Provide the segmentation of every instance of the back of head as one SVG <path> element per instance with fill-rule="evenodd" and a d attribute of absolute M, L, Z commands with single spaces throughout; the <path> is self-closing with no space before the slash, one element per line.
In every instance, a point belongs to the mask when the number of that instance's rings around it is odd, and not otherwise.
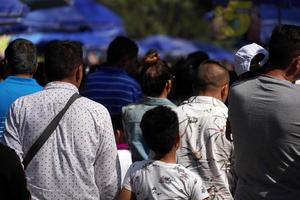
<path fill-rule="evenodd" d="M 172 70 L 174 75 L 175 75 L 175 83 L 174 96 L 175 100 L 180 100 L 178 101 L 184 100 L 192 96 L 193 94 L 193 87 L 194 77 L 197 70 L 197 67 L 204 61 L 208 59 L 209 59 L 209 57 L 206 53 L 201 51 L 199 51 L 189 54 L 185 60 L 179 60 L 174 66 Z"/>
<path fill-rule="evenodd" d="M 143 136 L 146 142 L 150 149 L 157 153 L 161 154 L 165 154 L 171 151 L 172 147 L 176 144 L 176 139 L 179 133 L 179 126 L 177 114 L 169 108 L 164 106 L 159 106 L 146 112 L 143 117 L 140 125 L 142 130 Z"/>
<path fill-rule="evenodd" d="M 5 51 L 5 59 L 7 63 L 8 68 L 11 72 L 13 75 L 22 74 L 32 74 L 36 71 L 37 65 L 37 59 L 36 48 L 34 44 L 28 40 L 24 39 L 17 39 L 9 43 L 9 44 Z"/>
<path fill-rule="evenodd" d="M 135 42 L 128 38 L 123 36 L 118 36 L 110 43 L 107 52 L 107 62 L 111 64 L 117 64 L 123 59 L 129 59 L 136 58 L 138 53 L 138 47 Z"/>
<path fill-rule="evenodd" d="M 196 92 L 212 91 L 217 91 L 225 85 L 229 83 L 229 74 L 225 67 L 223 66 L 218 62 L 211 60 L 207 60 L 202 63 L 198 68 L 197 75 L 196 73 L 195 81 L 194 85 Z"/>
<path fill-rule="evenodd" d="M 294 57 L 300 55 L 300 28 L 299 26 L 291 25 L 279 25 L 273 30 L 272 35 L 269 42 L 269 58 L 270 68 L 277 69 L 285 69 L 289 67 L 290 63 Z"/>
<path fill-rule="evenodd" d="M 70 77 L 75 69 L 81 65 L 83 65 L 83 54 L 81 44 L 77 42 L 67 41 L 56 41 L 48 44 L 45 51 L 45 71 L 48 81 L 59 81 L 64 79 Z"/>
<path fill-rule="evenodd" d="M 188 54 L 188 55 L 186 59 L 186 65 L 192 66 L 193 68 L 197 68 L 197 66 L 198 66 L 204 61 L 209 59 L 209 58 L 208 54 L 202 51 L 198 51 Z"/>
<path fill-rule="evenodd" d="M 172 79 L 172 75 L 170 71 L 170 69 L 166 62 L 159 60 L 158 62 L 150 66 L 148 66 L 142 69 L 141 76 L 141 85 L 143 93 L 147 96 L 156 97 L 160 96 L 162 93 L 165 87 L 167 82 Z"/>

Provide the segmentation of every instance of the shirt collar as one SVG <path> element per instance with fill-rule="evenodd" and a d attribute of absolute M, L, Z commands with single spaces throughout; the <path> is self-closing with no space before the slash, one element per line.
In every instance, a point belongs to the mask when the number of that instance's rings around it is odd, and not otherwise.
<path fill-rule="evenodd" d="M 30 84 L 34 83 L 37 84 L 36 80 L 32 78 L 25 78 L 14 76 L 9 76 L 4 80 L 7 82 L 20 83 L 25 84 L 23 83 L 27 84 L 26 83 Z"/>
<path fill-rule="evenodd" d="M 216 98 L 208 96 L 193 96 L 191 97 L 187 100 L 182 103 L 183 104 L 197 103 L 206 104 L 210 104 L 223 107 L 226 108 L 227 108 L 225 104 L 223 102 Z"/>
<path fill-rule="evenodd" d="M 64 89 L 71 90 L 78 93 L 79 92 L 78 88 L 74 85 L 73 84 L 61 81 L 56 81 L 48 83 L 45 87 L 46 91 L 48 89 Z"/>
<path fill-rule="evenodd" d="M 144 104 L 151 105 L 162 105 L 175 106 L 175 104 L 173 104 L 170 100 L 166 98 L 152 97 L 147 96 L 145 99 Z"/>

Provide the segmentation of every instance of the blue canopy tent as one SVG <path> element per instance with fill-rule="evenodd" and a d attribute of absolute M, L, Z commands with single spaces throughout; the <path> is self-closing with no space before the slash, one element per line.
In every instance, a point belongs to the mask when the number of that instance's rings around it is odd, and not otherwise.
<path fill-rule="evenodd" d="M 148 50 L 152 49 L 156 49 L 160 54 L 163 59 L 168 56 L 173 57 L 183 57 L 190 53 L 201 50 L 207 53 L 212 59 L 221 60 L 226 60 L 233 63 L 234 59 L 232 52 L 227 51 L 211 45 L 203 43 L 191 41 L 179 38 L 175 38 L 163 35 L 153 35 L 155 36 L 150 36 L 142 40 L 138 41 L 139 49 L 140 56 L 143 56 Z"/>
<path fill-rule="evenodd" d="M 24 38 L 29 40 L 38 45 L 40 44 L 44 44 L 51 41 L 58 40 L 72 40 L 80 42 L 84 45 L 85 49 L 101 49 L 105 50 L 110 42 L 111 42 L 112 38 L 104 35 L 102 35 L 96 32 L 84 32 L 72 33 L 54 32 L 51 32 L 47 33 L 33 33 L 17 34 L 13 35 L 12 40 L 18 38 Z"/>
<path fill-rule="evenodd" d="M 28 32 L 80 32 L 88 30 L 100 31 L 113 30 L 113 34 L 114 33 L 124 34 L 124 31 L 122 19 L 116 14 L 107 8 L 99 4 L 92 0 L 75 0 L 73 5 L 68 6 L 64 6 L 47 9 L 36 10 L 29 13 L 23 18 L 22 22 L 24 26 L 28 27 Z"/>
<path fill-rule="evenodd" d="M 0 33 L 3 33 L 8 32 L 17 27 L 14 26 L 19 23 L 20 23 L 21 19 L 22 16 L 28 11 L 28 7 L 17 0 L 0 0 Z"/>
<path fill-rule="evenodd" d="M 26 28 L 26 32 L 14 35 L 12 39 L 20 37 L 28 39 L 37 44 L 45 43 L 54 40 L 75 40 L 81 42 L 85 48 L 101 49 L 107 46 L 112 39 L 118 35 L 124 35 L 125 31 L 122 20 L 119 16 L 107 8 L 91 0 L 75 0 L 73 5 L 68 6 L 64 6 L 46 9 L 35 10 L 29 13 L 23 18 L 22 23 Z"/>

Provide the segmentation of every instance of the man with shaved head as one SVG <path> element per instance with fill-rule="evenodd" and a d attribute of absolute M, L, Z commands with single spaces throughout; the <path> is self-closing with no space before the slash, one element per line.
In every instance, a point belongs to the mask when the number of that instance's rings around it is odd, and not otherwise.
<path fill-rule="evenodd" d="M 201 177 L 210 194 L 210 199 L 233 199 L 231 191 L 233 185 L 232 162 L 233 145 L 225 137 L 225 132 L 228 109 L 224 103 L 228 95 L 229 73 L 222 65 L 215 61 L 211 60 L 207 60 L 198 67 L 194 83 L 194 88 L 196 96 L 191 97 L 175 110 L 178 114 L 180 125 L 181 146 L 177 152 L 177 162 L 182 165 L 193 171 Z"/>

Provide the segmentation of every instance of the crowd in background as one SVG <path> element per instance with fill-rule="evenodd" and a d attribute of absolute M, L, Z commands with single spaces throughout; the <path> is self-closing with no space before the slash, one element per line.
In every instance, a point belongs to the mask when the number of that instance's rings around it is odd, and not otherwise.
<path fill-rule="evenodd" d="M 96 65 L 87 75 L 85 69 L 82 48 L 79 43 L 70 41 L 57 41 L 47 44 L 44 53 L 44 63 L 37 65 L 37 48 L 28 40 L 18 39 L 11 42 L 6 49 L 1 65 L 0 100 L 0 156 L 0 199 L 152 199 L 235 199 L 239 200 L 278 199 L 296 199 L 299 195 L 299 172 L 300 130 L 299 109 L 300 87 L 295 83 L 300 77 L 300 26 L 280 25 L 274 29 L 267 49 L 254 43 L 243 46 L 235 54 L 235 62 L 232 71 L 223 63 L 210 59 L 206 53 L 201 51 L 195 52 L 171 65 L 160 58 L 159 52 L 151 50 L 140 60 L 138 60 L 138 46 L 129 38 L 122 36 L 115 38 L 108 47 L 106 62 Z"/>

